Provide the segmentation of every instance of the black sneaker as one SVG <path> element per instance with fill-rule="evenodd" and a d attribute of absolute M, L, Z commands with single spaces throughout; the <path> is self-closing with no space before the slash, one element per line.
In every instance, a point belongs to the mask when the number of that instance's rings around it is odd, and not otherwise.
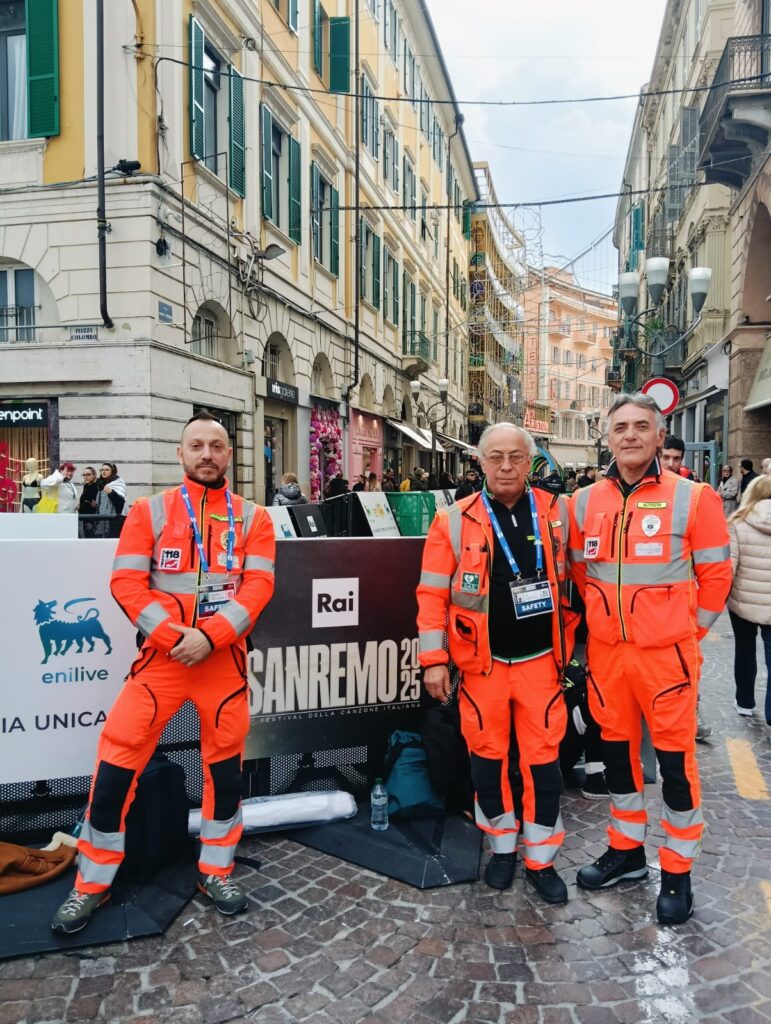
<path fill-rule="evenodd" d="M 525 868 L 525 875 L 527 882 L 532 886 L 545 902 L 552 904 L 562 904 L 568 901 L 567 885 L 557 873 L 553 865 L 539 870 Z"/>
<path fill-rule="evenodd" d="M 682 873 L 673 873 L 662 870 L 661 875 L 661 888 L 657 903 L 657 917 L 660 924 L 681 924 L 690 918 L 693 912 L 693 904 L 690 872 Z"/>
<path fill-rule="evenodd" d="M 647 876 L 648 872 L 644 847 L 640 846 L 629 850 L 619 850 L 610 848 L 595 862 L 582 868 L 578 871 L 576 880 L 578 887 L 589 890 L 598 890 L 611 887 L 624 880 L 638 880 Z"/>
<path fill-rule="evenodd" d="M 484 880 L 489 887 L 500 890 L 509 889 L 513 883 L 516 861 L 516 853 L 509 854 L 493 854 L 485 869 Z"/>
<path fill-rule="evenodd" d="M 596 773 L 587 774 L 585 781 L 581 789 L 582 796 L 589 800 L 601 800 L 609 797 L 609 791 L 605 779 L 604 771 Z"/>

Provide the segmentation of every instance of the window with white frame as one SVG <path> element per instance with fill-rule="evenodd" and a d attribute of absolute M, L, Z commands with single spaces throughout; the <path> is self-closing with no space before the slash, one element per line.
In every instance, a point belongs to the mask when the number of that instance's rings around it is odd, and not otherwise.
<path fill-rule="evenodd" d="M 420 237 L 423 242 L 428 241 L 429 232 L 427 208 L 428 200 L 426 189 L 421 186 L 420 197 Z"/>
<path fill-rule="evenodd" d="M 560 364 L 560 350 L 558 346 L 553 346 L 551 352 L 551 360 L 553 364 Z"/>
<path fill-rule="evenodd" d="M 217 321 L 212 312 L 201 311 L 194 317 L 192 328 L 191 351 L 196 354 L 212 359 L 216 359 L 217 351 Z"/>
<path fill-rule="evenodd" d="M 399 142 L 392 124 L 388 122 L 384 125 L 383 134 L 383 170 L 384 180 L 397 194 L 399 189 Z"/>
<path fill-rule="evenodd" d="M 563 355 L 563 364 L 568 366 L 572 365 L 573 360 L 572 359 L 572 352 L 569 350 L 564 350 Z"/>
<path fill-rule="evenodd" d="M 428 297 L 427 293 L 421 290 L 420 292 L 419 305 L 419 331 L 425 336 L 427 331 L 428 323 Z"/>
<path fill-rule="evenodd" d="M 311 218 L 313 253 L 314 259 L 337 277 L 339 273 L 339 194 L 330 181 L 322 172 L 317 163 L 313 162 L 311 166 Z"/>
<path fill-rule="evenodd" d="M 380 268 L 381 240 L 364 217 L 360 220 L 360 291 L 361 297 L 377 310 L 380 306 Z"/>
<path fill-rule="evenodd" d="M 35 272 L 29 267 L 0 266 L 0 343 L 23 342 L 31 342 L 35 340 L 34 328 L 36 316 L 35 287 Z"/>
<path fill-rule="evenodd" d="M 440 238 L 441 224 L 438 213 L 435 212 L 432 216 L 431 225 L 433 244 L 433 258 L 435 262 L 439 259 Z"/>
<path fill-rule="evenodd" d="M 400 20 L 399 15 L 396 10 L 395 0 L 383 0 L 383 35 L 385 48 L 398 68 L 400 55 Z"/>
<path fill-rule="evenodd" d="M 402 320 L 403 326 L 403 353 L 419 354 L 420 349 L 416 326 L 416 305 L 417 291 L 416 284 L 412 276 L 405 271 L 403 275 L 403 316 Z"/>
<path fill-rule="evenodd" d="M 578 353 L 576 357 L 576 364 L 579 369 L 585 369 L 586 365 L 586 356 L 582 353 Z"/>
<path fill-rule="evenodd" d="M 302 152 L 300 144 L 278 121 L 269 107 L 263 103 L 261 116 L 262 136 L 262 204 L 263 216 L 282 230 L 297 244 L 302 242 L 301 169 Z"/>
<path fill-rule="evenodd" d="M 591 405 L 595 408 L 597 408 L 599 404 L 599 386 L 591 386 Z"/>
<path fill-rule="evenodd" d="M 380 14 L 380 0 L 366 0 L 366 3 L 372 14 L 375 20 L 379 20 Z"/>
<path fill-rule="evenodd" d="M 378 159 L 379 140 L 379 104 L 375 96 L 375 90 L 368 78 L 364 77 L 362 84 L 361 123 L 361 139 L 364 146 L 370 151 L 374 158 Z"/>
<path fill-rule="evenodd" d="M 408 214 L 413 221 L 417 221 L 416 191 L 417 187 L 417 183 L 415 170 L 411 160 L 405 155 L 403 161 L 403 204 Z"/>
<path fill-rule="evenodd" d="M 383 314 L 388 321 L 396 327 L 399 322 L 399 267 L 396 259 L 388 248 L 384 247 L 383 252 Z"/>
<path fill-rule="evenodd" d="M 299 0 L 272 0 L 273 5 L 294 32 L 297 32 L 298 27 L 299 5 Z"/>
<path fill-rule="evenodd" d="M 432 148 L 433 158 L 439 169 L 441 176 L 444 160 L 444 134 L 440 126 L 438 118 L 434 114 L 433 118 L 432 141 Z"/>
<path fill-rule="evenodd" d="M 9 2 L 3 1 L 0 5 L 0 140 L 27 139 L 27 45 L 24 2 Z"/>
<path fill-rule="evenodd" d="M 403 77 L 404 85 L 404 90 L 414 109 L 416 102 L 416 64 L 414 55 L 411 47 L 405 37 L 404 42 L 404 73 Z"/>

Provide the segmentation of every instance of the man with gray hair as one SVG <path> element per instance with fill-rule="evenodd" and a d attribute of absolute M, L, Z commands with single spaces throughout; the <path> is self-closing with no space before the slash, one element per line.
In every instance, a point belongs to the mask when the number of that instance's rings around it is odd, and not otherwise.
<path fill-rule="evenodd" d="M 527 478 L 536 447 L 530 434 L 512 423 L 502 423 L 485 429 L 478 444 L 485 480 L 484 487 L 437 513 L 427 536 L 417 597 L 420 656 L 426 689 L 433 698 L 445 701 L 450 695 L 449 658 L 462 673 L 459 700 L 462 729 L 470 754 L 477 826 L 486 833 L 493 855 L 484 872 L 487 885 L 502 890 L 512 886 L 518 840 L 523 854 L 526 880 L 547 903 L 565 903 L 568 888 L 552 866 L 564 837 L 560 808 L 561 778 L 558 749 L 566 729 L 567 714 L 560 684 L 571 657 L 577 617 L 569 608 L 566 595 L 567 499 L 527 485 Z M 513 775 L 518 758 L 523 787 L 521 823 L 517 818 Z"/>
<path fill-rule="evenodd" d="M 696 713 L 701 660 L 699 642 L 723 610 L 732 579 L 727 529 L 718 495 L 709 487 L 663 471 L 657 453 L 665 438 L 665 420 L 654 400 L 643 394 L 622 394 L 611 405 L 608 417 L 609 447 L 614 458 L 603 480 L 575 494 L 570 511 L 571 574 L 585 602 L 589 640 L 587 648 L 590 710 L 600 726 L 605 749 L 606 778 L 611 799 L 608 851 L 578 872 L 577 884 L 584 889 L 598 890 L 647 876 L 644 842 L 647 823 L 640 756 L 642 716 L 648 724 L 662 775 L 664 844 L 660 847 L 661 888 L 657 904 L 658 921 L 667 925 L 685 921 L 692 914 L 691 866 L 699 851 L 704 824 L 695 751 Z"/>

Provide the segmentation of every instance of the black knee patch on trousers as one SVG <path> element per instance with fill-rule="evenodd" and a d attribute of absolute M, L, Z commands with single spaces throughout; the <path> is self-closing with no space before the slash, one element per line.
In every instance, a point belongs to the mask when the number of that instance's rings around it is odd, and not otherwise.
<path fill-rule="evenodd" d="M 535 804 L 535 823 L 550 828 L 554 826 L 559 815 L 560 803 L 560 796 L 562 789 L 562 777 L 559 760 L 550 763 L 530 766 L 533 781 Z"/>
<path fill-rule="evenodd" d="M 479 805 L 486 818 L 490 821 L 504 814 L 504 809 L 501 788 L 501 779 L 502 761 L 498 759 L 489 759 L 470 752 L 471 774 Z"/>
<path fill-rule="evenodd" d="M 623 794 L 637 792 L 632 773 L 630 754 L 630 745 L 628 741 L 613 741 L 603 740 L 602 749 L 605 765 L 606 782 L 611 793 Z"/>
<path fill-rule="evenodd" d="M 655 751 L 659 763 L 662 776 L 662 798 L 667 807 L 675 811 L 687 811 L 694 809 L 694 803 L 689 782 L 685 770 L 685 752 L 662 751 L 657 749 Z"/>
<path fill-rule="evenodd" d="M 235 815 L 243 793 L 243 779 L 241 769 L 241 760 L 239 754 L 232 757 L 209 765 L 214 787 L 214 793 L 215 797 L 213 819 L 219 821 L 227 821 Z"/>
<path fill-rule="evenodd" d="M 102 832 L 120 832 L 121 814 L 130 788 L 135 776 L 135 770 L 114 765 L 100 760 L 97 770 L 91 803 L 89 817 L 92 827 Z"/>

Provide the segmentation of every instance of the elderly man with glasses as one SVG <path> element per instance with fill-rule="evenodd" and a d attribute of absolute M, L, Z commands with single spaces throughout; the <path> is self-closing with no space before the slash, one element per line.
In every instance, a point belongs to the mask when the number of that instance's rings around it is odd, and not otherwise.
<path fill-rule="evenodd" d="M 566 730 L 566 708 L 560 684 L 572 653 L 577 615 L 569 609 L 565 591 L 568 514 L 567 499 L 529 486 L 526 478 L 536 449 L 531 434 L 508 422 L 486 428 L 478 444 L 485 487 L 437 514 L 427 536 L 417 597 L 420 655 L 426 689 L 435 699 L 446 700 L 450 697 L 449 659 L 462 673 L 459 697 L 462 729 L 470 754 L 477 826 L 486 833 L 493 856 L 486 867 L 485 880 L 491 888 L 506 889 L 512 885 L 518 841 L 523 854 L 526 880 L 547 903 L 565 903 L 568 890 L 553 865 L 564 836 L 560 810 L 561 777 L 558 748 Z M 523 785 L 521 823 L 515 805 L 517 761 Z"/>

